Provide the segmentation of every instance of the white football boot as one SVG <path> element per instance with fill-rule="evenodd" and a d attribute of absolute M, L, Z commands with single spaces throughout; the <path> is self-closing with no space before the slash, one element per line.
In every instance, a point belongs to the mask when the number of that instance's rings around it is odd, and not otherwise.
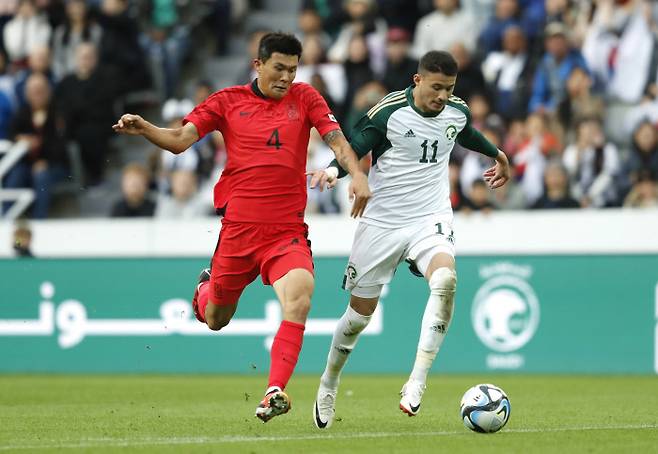
<path fill-rule="evenodd" d="M 335 416 L 335 403 L 337 390 L 324 387 L 321 384 L 318 390 L 314 407 L 314 424 L 320 429 L 325 429 L 331 427 Z"/>
<path fill-rule="evenodd" d="M 420 408 L 422 396 L 427 386 L 415 380 L 410 380 L 404 384 L 400 392 L 401 399 L 400 400 L 399 409 L 411 417 L 418 414 Z"/>

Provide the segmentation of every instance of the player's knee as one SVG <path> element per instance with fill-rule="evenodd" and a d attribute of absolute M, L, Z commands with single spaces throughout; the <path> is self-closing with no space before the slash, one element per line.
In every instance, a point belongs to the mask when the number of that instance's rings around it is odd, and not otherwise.
<path fill-rule="evenodd" d="M 429 285 L 431 292 L 439 295 L 450 294 L 454 294 L 456 290 L 457 279 L 455 271 L 446 267 L 442 267 L 435 270 L 430 277 L 429 281 Z"/>
<path fill-rule="evenodd" d="M 229 323 L 235 311 L 236 306 L 222 306 L 210 304 L 206 307 L 205 316 L 206 323 L 210 330 L 216 331 L 221 329 Z"/>
<path fill-rule="evenodd" d="M 376 309 L 379 300 L 378 296 L 368 297 L 357 296 L 353 292 L 350 298 L 350 306 L 354 311 L 357 314 L 361 316 L 371 316 Z"/>
<path fill-rule="evenodd" d="M 206 323 L 209 328 L 214 331 L 217 331 L 228 325 L 230 321 L 230 317 L 211 316 L 206 318 Z"/>
<path fill-rule="evenodd" d="M 434 271 L 430 278 L 429 283 L 431 293 L 439 296 L 441 301 L 437 308 L 437 312 L 435 315 L 437 322 L 437 327 L 442 326 L 447 330 L 447 325 L 451 320 L 454 308 L 454 296 L 456 289 L 457 280 L 455 271 L 446 267 L 441 267 Z"/>

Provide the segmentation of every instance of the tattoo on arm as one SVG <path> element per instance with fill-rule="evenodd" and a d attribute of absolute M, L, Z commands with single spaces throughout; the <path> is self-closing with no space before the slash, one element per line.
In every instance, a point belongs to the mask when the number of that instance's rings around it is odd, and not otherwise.
<path fill-rule="evenodd" d="M 344 145 L 347 144 L 347 140 L 341 130 L 337 129 L 330 132 L 324 135 L 323 138 L 324 142 L 333 150 L 336 156 L 336 159 L 341 167 L 347 170 L 349 166 L 350 161 L 347 155 L 345 150 Z"/>
<path fill-rule="evenodd" d="M 337 138 L 341 137 L 345 138 L 341 130 L 340 129 L 336 129 L 336 130 L 331 131 L 323 136 L 323 139 L 326 144 L 331 147 L 333 142 L 335 142 Z"/>

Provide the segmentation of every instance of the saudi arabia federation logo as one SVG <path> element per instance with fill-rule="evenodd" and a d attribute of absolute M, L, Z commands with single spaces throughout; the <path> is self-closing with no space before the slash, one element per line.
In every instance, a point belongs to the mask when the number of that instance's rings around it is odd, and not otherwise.
<path fill-rule="evenodd" d="M 450 141 L 454 140 L 457 134 L 457 129 L 455 125 L 449 125 L 446 129 L 446 138 Z"/>
<path fill-rule="evenodd" d="M 519 266 L 508 263 L 499 263 L 481 270 L 481 276 L 488 278 L 475 295 L 472 311 L 472 318 L 473 326 L 477 335 L 484 344 L 492 350 L 502 353 L 512 352 L 519 349 L 531 340 L 539 325 L 540 313 L 540 306 L 536 294 L 526 280 L 532 272 L 529 267 Z"/>

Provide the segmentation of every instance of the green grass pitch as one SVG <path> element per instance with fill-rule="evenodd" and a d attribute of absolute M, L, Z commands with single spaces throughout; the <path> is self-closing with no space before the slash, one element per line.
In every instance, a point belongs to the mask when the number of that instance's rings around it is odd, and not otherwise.
<path fill-rule="evenodd" d="M 0 375 L 0 453 L 64 452 L 207 453 L 469 453 L 658 453 L 658 377 L 498 375 L 448 376 L 432 375 L 418 417 L 408 417 L 398 410 L 398 392 L 405 378 L 401 376 L 358 376 L 346 374 L 343 379 L 337 402 L 337 419 L 332 429 L 320 431 L 312 423 L 312 407 L 318 376 L 295 376 L 288 387 L 293 405 L 291 412 L 263 424 L 252 415 L 266 383 L 263 376 L 123 376 Z M 458 413 L 461 395 L 468 387 L 481 382 L 495 383 L 509 394 L 512 408 L 510 421 L 500 433 L 486 435 L 472 432 L 463 426 Z"/>

